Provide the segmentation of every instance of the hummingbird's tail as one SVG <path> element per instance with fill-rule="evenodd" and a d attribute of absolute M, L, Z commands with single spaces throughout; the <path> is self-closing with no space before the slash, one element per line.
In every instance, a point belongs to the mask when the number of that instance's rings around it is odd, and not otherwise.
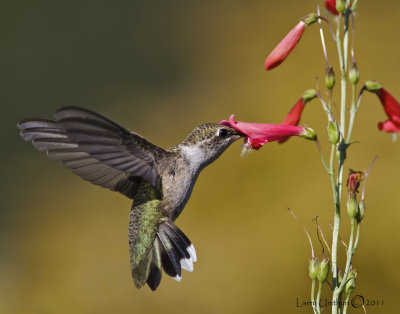
<path fill-rule="evenodd" d="M 177 227 L 173 221 L 168 218 L 167 220 L 160 225 L 157 234 L 151 253 L 151 258 L 149 276 L 147 280 L 147 283 L 153 292 L 157 288 L 161 280 L 162 268 L 166 274 L 172 277 L 179 282 L 182 279 L 181 268 L 191 272 L 193 271 L 193 262 L 197 261 L 196 253 L 193 245 L 184 233 Z"/>

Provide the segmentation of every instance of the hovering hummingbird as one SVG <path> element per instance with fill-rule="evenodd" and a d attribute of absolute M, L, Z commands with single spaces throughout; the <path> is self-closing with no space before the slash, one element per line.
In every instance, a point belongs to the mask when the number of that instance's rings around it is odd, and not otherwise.
<path fill-rule="evenodd" d="M 27 141 L 31 141 L 39 151 L 45 151 L 50 158 L 60 162 L 74 173 L 92 183 L 121 193 L 133 201 L 129 219 L 129 245 L 132 276 L 136 287 L 140 288 L 147 283 L 153 291 L 160 285 L 162 270 L 179 282 L 182 276 L 182 269 L 193 272 L 193 263 L 197 260 L 195 248 L 189 239 L 174 223 L 186 205 L 200 171 L 219 157 L 233 142 L 247 135 L 230 126 L 212 123 L 203 124 L 195 128 L 182 143 L 165 150 L 149 142 L 139 135 L 129 131 L 108 119 L 87 109 L 75 107 L 63 107 L 55 113 L 55 121 L 43 119 L 25 119 L 18 123 L 23 138 Z"/>

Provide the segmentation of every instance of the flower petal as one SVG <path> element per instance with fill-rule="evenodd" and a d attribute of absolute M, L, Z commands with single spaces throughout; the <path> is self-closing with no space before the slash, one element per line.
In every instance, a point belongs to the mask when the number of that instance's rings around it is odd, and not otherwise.
<path fill-rule="evenodd" d="M 398 101 L 386 90 L 382 88 L 378 90 L 377 94 L 389 119 L 398 124 L 400 124 L 400 105 Z"/>
<path fill-rule="evenodd" d="M 227 122 L 226 120 L 220 122 L 220 124 L 226 125 L 232 127 L 236 129 L 247 136 L 245 139 L 245 143 L 249 148 L 258 150 L 261 147 L 268 142 L 275 141 L 279 141 L 287 138 L 291 136 L 303 136 L 306 132 L 306 128 L 296 126 L 280 124 L 272 124 L 252 123 L 237 121 L 234 120 L 234 115 L 232 114 Z"/>
<path fill-rule="evenodd" d="M 400 132 L 400 125 L 399 125 L 394 122 L 390 120 L 386 120 L 385 122 L 379 122 L 378 126 L 379 130 L 388 132 L 389 133 L 395 133 Z"/>
<path fill-rule="evenodd" d="M 282 124 L 289 125 L 298 125 L 299 122 L 301 117 L 302 112 L 305 106 L 305 104 L 302 97 L 301 97 L 292 108 L 288 114 L 282 122 Z"/>
<path fill-rule="evenodd" d="M 325 0 L 325 5 L 326 9 L 331 12 L 331 13 L 335 15 L 339 15 L 339 13 L 336 8 L 336 0 Z"/>

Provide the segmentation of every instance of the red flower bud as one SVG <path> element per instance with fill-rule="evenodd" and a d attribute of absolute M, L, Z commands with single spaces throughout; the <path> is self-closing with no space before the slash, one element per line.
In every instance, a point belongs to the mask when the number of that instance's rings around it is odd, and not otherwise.
<path fill-rule="evenodd" d="M 267 142 L 278 141 L 291 136 L 300 136 L 310 140 L 315 140 L 316 136 L 315 132 L 309 128 L 294 126 L 290 125 L 276 124 L 248 123 L 234 120 L 234 115 L 230 115 L 229 121 L 224 120 L 219 123 L 225 125 L 232 127 L 236 129 L 247 136 L 245 139 L 245 144 L 246 148 L 258 150 L 260 148 Z"/>
<path fill-rule="evenodd" d="M 276 67 L 284 61 L 297 44 L 307 26 L 317 21 L 318 17 L 316 14 L 312 13 L 302 18 L 302 19 L 283 39 L 274 49 L 267 58 L 265 62 L 265 66 L 266 70 L 270 70 Z"/>
<path fill-rule="evenodd" d="M 339 13 L 336 8 L 336 0 L 325 0 L 325 5 L 326 9 L 331 12 L 331 13 L 335 15 L 339 15 Z"/>
<path fill-rule="evenodd" d="M 284 38 L 275 48 L 268 56 L 265 62 L 265 66 L 266 70 L 270 70 L 276 67 L 284 61 L 297 44 L 306 28 L 306 24 L 302 21 L 300 21 Z"/>
<path fill-rule="evenodd" d="M 335 0 L 325 0 L 325 6 L 331 13 L 335 15 L 339 15 L 339 12 L 343 13 L 346 9 L 346 5 L 344 0 L 337 1 Z M 351 3 L 350 1 L 350 5 L 351 7 Z"/>

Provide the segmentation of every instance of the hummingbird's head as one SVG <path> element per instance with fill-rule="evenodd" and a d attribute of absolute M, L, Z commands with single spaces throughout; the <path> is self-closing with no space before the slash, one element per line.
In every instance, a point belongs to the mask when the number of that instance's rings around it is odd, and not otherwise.
<path fill-rule="evenodd" d="M 234 142 L 245 135 L 237 130 L 229 126 L 212 123 L 207 123 L 199 126 L 194 129 L 179 146 L 180 150 L 182 154 L 192 167 L 200 170 L 215 160 Z"/>

